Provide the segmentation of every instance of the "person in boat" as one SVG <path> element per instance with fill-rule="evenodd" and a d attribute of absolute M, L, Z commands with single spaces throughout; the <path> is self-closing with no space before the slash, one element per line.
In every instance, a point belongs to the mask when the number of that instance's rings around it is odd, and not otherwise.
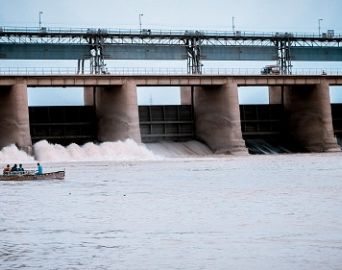
<path fill-rule="evenodd" d="M 17 170 L 19 171 L 17 172 L 24 173 L 25 170 L 24 169 L 22 166 L 22 164 L 19 164 L 19 166 Z"/>
<path fill-rule="evenodd" d="M 41 164 L 39 163 L 37 163 L 37 169 L 36 174 L 39 175 L 43 174 L 43 168 Z"/>
<path fill-rule="evenodd" d="M 18 167 L 17 164 L 13 164 L 15 165 L 11 168 L 11 172 L 17 172 L 18 171 Z"/>
<path fill-rule="evenodd" d="M 3 174 L 6 175 L 10 173 L 11 171 L 11 169 L 10 164 L 6 164 L 8 165 L 3 169 Z"/>

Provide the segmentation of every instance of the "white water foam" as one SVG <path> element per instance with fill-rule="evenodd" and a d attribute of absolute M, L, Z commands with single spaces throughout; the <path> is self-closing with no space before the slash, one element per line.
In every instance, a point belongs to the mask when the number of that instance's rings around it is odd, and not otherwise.
<path fill-rule="evenodd" d="M 14 144 L 3 148 L 0 152 L 0 162 L 7 163 L 30 163 L 34 161 L 34 158 L 26 153 L 26 152 L 19 150 Z"/>
<path fill-rule="evenodd" d="M 164 157 L 171 158 L 181 158 L 188 157 L 186 158 L 197 157 L 206 157 L 214 155 L 212 151 L 204 144 L 200 142 L 192 140 L 194 141 L 178 142 L 164 142 L 152 143 L 146 144 L 146 147 L 156 154 Z"/>
<path fill-rule="evenodd" d="M 54 161 L 52 162 L 67 161 L 130 161 L 159 160 L 160 158 L 151 151 L 147 149 L 144 145 L 136 143 L 134 140 L 128 139 L 124 141 L 110 142 L 106 142 L 99 144 L 95 144 L 91 142 L 85 144 L 81 146 L 73 143 L 65 147 L 61 145 L 48 143 L 46 140 L 40 141 L 33 145 L 35 158 L 40 161 Z"/>
<path fill-rule="evenodd" d="M 163 142 L 148 144 L 137 144 L 134 140 L 128 139 L 126 141 L 106 142 L 99 144 L 95 144 L 91 142 L 85 144 L 81 146 L 74 143 L 67 146 L 63 146 L 58 144 L 53 144 L 43 140 L 38 142 L 33 145 L 34 157 L 31 156 L 20 150 L 14 145 L 3 148 L 0 152 L 0 162 L 6 163 L 32 163 L 36 161 L 51 162 L 63 162 L 86 161 L 138 161 L 159 160 L 173 158 L 211 157 L 213 154 L 206 145 L 196 141 L 192 141 L 179 143 L 173 142 Z"/>

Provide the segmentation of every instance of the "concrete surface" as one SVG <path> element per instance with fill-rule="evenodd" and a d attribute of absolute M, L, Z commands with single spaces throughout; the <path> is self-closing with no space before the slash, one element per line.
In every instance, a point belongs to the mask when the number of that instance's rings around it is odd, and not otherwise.
<path fill-rule="evenodd" d="M 303 86 L 293 86 L 288 88 L 284 93 L 284 99 L 285 113 L 287 118 L 288 124 L 287 130 L 292 139 L 302 147 L 310 152 L 318 152 L 341 151 L 334 136 L 334 132 L 332 122 L 331 107 L 330 103 L 329 88 L 327 81 L 322 80 L 320 84 Z"/>
<path fill-rule="evenodd" d="M 244 141 L 242 137 L 239 106 L 238 98 L 237 85 L 235 81 L 230 81 L 226 84 L 218 87 L 217 86 L 197 87 L 194 92 L 195 129 L 196 137 L 207 144 L 212 151 L 219 154 L 226 153 L 226 154 L 243 153 L 247 152 Z"/>
<path fill-rule="evenodd" d="M 102 142 L 111 141 L 124 140 L 130 138 L 137 142 L 141 142 L 138 111 L 136 87 L 135 83 L 131 81 L 128 81 L 121 86 L 97 87 L 95 95 L 96 99 L 96 111 L 98 122 L 98 140 Z"/>
<path fill-rule="evenodd" d="M 32 145 L 30 133 L 29 116 L 28 106 L 27 87 L 25 83 L 18 83 L 10 87 L 0 87 L 0 149 L 11 144 L 15 144 L 18 148 L 30 153 L 32 152 Z"/>

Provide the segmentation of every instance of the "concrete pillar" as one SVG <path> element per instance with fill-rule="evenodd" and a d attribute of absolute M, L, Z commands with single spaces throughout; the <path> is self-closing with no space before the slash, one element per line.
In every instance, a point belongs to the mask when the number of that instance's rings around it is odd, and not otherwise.
<path fill-rule="evenodd" d="M 128 80 L 124 85 L 120 86 L 96 87 L 96 111 L 98 122 L 98 140 L 103 142 L 108 141 L 113 141 L 124 140 L 130 138 L 139 143 L 141 142 L 137 98 L 136 86 L 134 82 Z"/>
<path fill-rule="evenodd" d="M 286 86 L 269 86 L 269 104 L 282 104 L 283 102 L 283 91 Z"/>
<path fill-rule="evenodd" d="M 84 87 L 84 105 L 87 106 L 93 106 L 94 104 L 94 87 L 90 86 L 91 87 Z"/>
<path fill-rule="evenodd" d="M 295 86 L 289 87 L 284 93 L 284 107 L 288 122 L 288 131 L 291 138 L 300 146 L 310 152 L 319 152 L 340 151 L 340 148 L 334 135 L 331 110 L 329 87 L 328 83 L 323 79 L 320 84 L 315 85 Z"/>
<path fill-rule="evenodd" d="M 236 153 L 247 152 L 244 141 L 242 137 L 239 106 L 238 97 L 237 85 L 235 81 L 230 81 L 226 84 L 221 86 L 216 86 L 196 87 L 194 94 L 195 127 L 196 137 L 202 141 L 204 141 L 214 153 L 219 153 L 232 154 Z"/>
<path fill-rule="evenodd" d="M 181 105 L 191 105 L 192 103 L 191 91 L 191 87 L 189 86 L 184 86 L 180 87 L 180 93 L 181 101 Z"/>
<path fill-rule="evenodd" d="M 29 117 L 28 103 L 27 90 L 27 85 L 24 83 L 19 83 L 9 87 L 0 87 L 0 149 L 11 144 L 15 144 L 18 148 L 25 151 L 30 154 L 32 153 L 32 144 L 30 132 Z"/>

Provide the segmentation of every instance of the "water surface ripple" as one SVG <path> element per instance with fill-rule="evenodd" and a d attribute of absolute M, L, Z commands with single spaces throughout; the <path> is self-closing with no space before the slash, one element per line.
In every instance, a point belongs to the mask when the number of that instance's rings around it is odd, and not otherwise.
<path fill-rule="evenodd" d="M 12 183 L 0 183 L 0 270 L 25 269 L 140 269 L 152 270 L 169 269 L 278 269 L 342 269 L 342 154 L 306 155 L 281 155 L 230 157 L 213 159 L 181 159 L 140 162 L 91 162 L 60 164 L 45 164 L 46 170 L 66 166 L 67 176 L 65 181 L 55 181 Z"/>

